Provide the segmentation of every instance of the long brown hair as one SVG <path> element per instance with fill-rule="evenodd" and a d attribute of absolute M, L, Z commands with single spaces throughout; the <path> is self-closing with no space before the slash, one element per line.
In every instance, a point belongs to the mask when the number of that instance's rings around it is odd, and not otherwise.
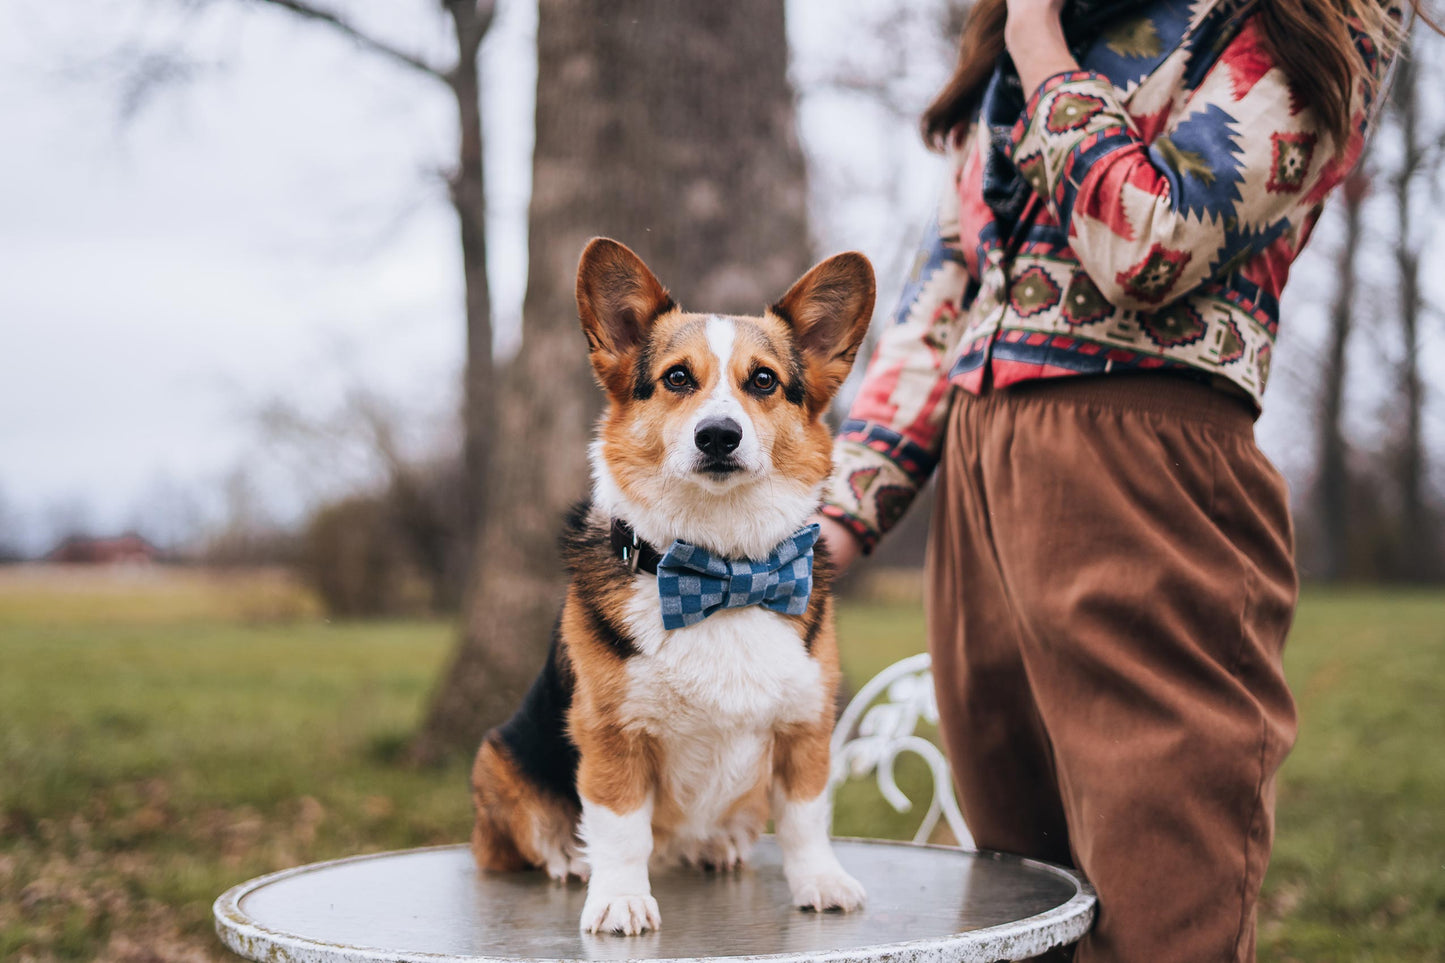
<path fill-rule="evenodd" d="M 1387 15 L 1379 0 L 1260 0 L 1255 6 L 1264 45 L 1301 99 L 1314 107 L 1338 151 L 1348 142 L 1352 121 L 1350 110 L 1355 78 L 1371 77 L 1350 33 L 1352 24 L 1374 40 L 1382 55 L 1391 55 L 1400 42 L 1403 28 Z M 1003 50 L 1008 0 L 976 0 L 963 26 L 958 62 L 950 79 L 923 114 L 922 127 L 925 140 L 936 149 L 944 148 L 952 131 L 969 119 L 977 108 L 996 61 Z M 1438 30 L 1434 22 L 1420 9 L 1421 0 L 1410 0 L 1416 14 Z"/>

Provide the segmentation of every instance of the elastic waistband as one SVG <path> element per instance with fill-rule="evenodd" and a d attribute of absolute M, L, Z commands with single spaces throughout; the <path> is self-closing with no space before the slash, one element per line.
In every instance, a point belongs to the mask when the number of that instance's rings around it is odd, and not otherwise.
<path fill-rule="evenodd" d="M 1242 396 L 1178 375 L 1150 372 L 1105 374 L 1030 380 L 1001 388 L 990 388 L 981 396 L 964 395 L 985 404 L 1011 405 L 1040 403 L 1077 405 L 1110 410 L 1156 414 L 1170 418 L 1206 423 L 1231 432 L 1252 434 L 1257 412 L 1252 403 Z"/>

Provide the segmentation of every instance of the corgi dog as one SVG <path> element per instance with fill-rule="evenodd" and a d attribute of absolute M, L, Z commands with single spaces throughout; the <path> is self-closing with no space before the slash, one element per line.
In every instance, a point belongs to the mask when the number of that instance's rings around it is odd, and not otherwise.
<path fill-rule="evenodd" d="M 634 935 L 661 925 L 648 867 L 680 861 L 723 871 L 737 868 L 771 816 L 793 902 L 804 909 L 849 911 L 864 904 L 864 889 L 840 866 L 828 838 L 829 745 L 839 673 L 826 555 L 810 522 L 831 467 L 832 439 L 822 417 L 852 365 L 872 314 L 876 287 L 872 267 L 861 253 L 840 254 L 817 265 L 759 317 L 684 312 L 635 253 L 613 240 L 598 237 L 585 248 L 577 275 L 577 304 L 594 372 L 608 399 L 591 452 L 592 498 L 571 512 L 561 544 L 571 579 L 545 667 L 512 719 L 486 734 L 473 766 L 473 852 L 484 871 L 542 868 L 555 879 L 587 879 L 581 930 Z"/>

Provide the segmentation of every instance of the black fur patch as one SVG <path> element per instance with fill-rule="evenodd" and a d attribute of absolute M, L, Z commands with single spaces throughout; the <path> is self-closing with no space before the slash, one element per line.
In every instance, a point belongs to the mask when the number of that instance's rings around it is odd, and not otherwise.
<path fill-rule="evenodd" d="M 575 589 L 575 597 L 581 604 L 595 637 L 620 657 L 625 658 L 638 653 L 635 644 L 624 628 L 614 623 L 597 601 L 630 594 L 633 575 L 613 552 L 610 539 L 610 519 L 593 519 L 590 502 L 584 500 L 569 511 L 560 541 L 563 558 Z"/>
<path fill-rule="evenodd" d="M 642 346 L 637 359 L 637 366 L 634 373 L 633 396 L 636 400 L 648 400 L 653 396 L 656 386 L 651 372 L 654 362 L 651 339 L 644 337 Z M 667 294 L 650 317 L 643 319 L 639 328 L 648 327 L 658 318 L 676 309 L 678 304 Z"/>
<path fill-rule="evenodd" d="M 802 359 L 795 346 L 791 347 L 788 372 L 783 385 L 784 396 L 787 401 L 797 406 L 803 406 L 805 398 L 804 367 Z"/>
<path fill-rule="evenodd" d="M 605 614 L 592 605 L 584 603 L 584 610 L 589 622 L 589 626 L 595 637 L 619 657 L 626 658 L 638 653 L 633 641 L 624 631 L 620 630 L 607 618 Z"/>
<path fill-rule="evenodd" d="M 762 329 L 755 325 L 749 324 L 755 334 L 763 343 L 769 352 L 781 358 L 786 358 L 787 371 L 779 376 L 785 399 L 796 406 L 802 406 L 805 397 L 804 384 L 804 369 L 801 357 L 796 347 L 791 342 L 782 348 Z M 769 308 L 775 313 L 791 327 L 785 315 L 775 308 Z"/>
<path fill-rule="evenodd" d="M 580 806 L 576 785 L 579 753 L 567 732 L 567 715 L 571 705 L 575 682 L 571 666 L 561 648 L 560 622 L 554 633 L 547 661 L 514 715 L 496 730 L 496 734 L 523 775 L 536 787 Z"/>
<path fill-rule="evenodd" d="M 813 584 L 808 606 L 803 616 L 803 639 L 805 651 L 811 655 L 818 635 L 823 625 L 834 574 L 833 565 L 825 543 L 819 539 L 814 548 Z"/>
<path fill-rule="evenodd" d="M 788 369 L 783 381 L 783 394 L 788 402 L 797 406 L 803 406 L 805 399 L 805 368 L 802 357 L 796 345 L 790 342 L 788 354 Z M 769 307 L 769 311 L 785 324 L 796 338 L 796 327 L 794 319 L 781 305 L 776 304 Z"/>
<path fill-rule="evenodd" d="M 652 375 L 653 360 L 651 342 L 646 342 L 642 347 L 638 355 L 634 373 L 633 396 L 636 400 L 649 400 L 653 395 L 657 385 Z"/>

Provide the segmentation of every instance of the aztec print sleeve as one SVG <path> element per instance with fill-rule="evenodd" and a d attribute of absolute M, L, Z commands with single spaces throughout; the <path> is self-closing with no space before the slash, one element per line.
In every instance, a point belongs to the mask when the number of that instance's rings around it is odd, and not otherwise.
<path fill-rule="evenodd" d="M 928 229 L 891 323 L 884 329 L 834 449 L 834 468 L 824 495 L 822 513 L 850 527 L 870 553 L 881 535 L 897 522 L 937 464 L 948 407 L 948 364 L 963 328 L 965 313 L 975 289 L 959 247 L 956 168 L 941 199 L 937 218 Z"/>
<path fill-rule="evenodd" d="M 1127 310 L 1153 310 L 1191 292 L 1208 279 L 1225 277 L 1242 268 L 1268 287 L 1281 286 L 1289 265 L 1306 240 L 1318 205 L 1351 167 L 1362 148 L 1363 136 L 1356 136 L 1339 157 L 1313 114 L 1295 99 L 1284 76 L 1263 48 L 1253 19 L 1243 27 L 1167 126 L 1160 130 L 1172 108 L 1131 103 L 1127 112 L 1107 78 L 1085 70 L 1048 78 L 1033 95 L 1012 136 L 1012 159 L 1068 232 L 1078 260 L 1109 302 Z M 1363 80 L 1356 93 L 1357 127 L 1362 130 L 1368 111 Z M 1368 39 L 1360 45 L 1373 72 L 1384 70 Z"/>

